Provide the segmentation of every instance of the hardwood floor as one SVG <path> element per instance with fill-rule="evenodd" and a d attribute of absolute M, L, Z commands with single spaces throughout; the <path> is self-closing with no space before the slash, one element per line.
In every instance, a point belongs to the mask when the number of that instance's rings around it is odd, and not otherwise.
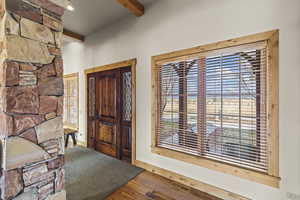
<path fill-rule="evenodd" d="M 146 171 L 142 172 L 142 173 L 115 192 L 105 199 L 108 200 L 222 200 L 212 196 L 203 192 L 185 186 L 165 178 Z"/>

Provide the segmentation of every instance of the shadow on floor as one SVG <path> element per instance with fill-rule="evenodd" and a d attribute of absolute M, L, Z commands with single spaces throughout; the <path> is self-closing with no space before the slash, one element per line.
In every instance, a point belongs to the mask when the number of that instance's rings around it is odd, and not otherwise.
<path fill-rule="evenodd" d="M 101 200 L 103 199 L 136 176 L 143 171 L 143 170 L 121 161 L 110 157 L 87 148 L 77 147 L 66 150 L 65 158 L 66 186 L 67 196 L 67 200 Z"/>

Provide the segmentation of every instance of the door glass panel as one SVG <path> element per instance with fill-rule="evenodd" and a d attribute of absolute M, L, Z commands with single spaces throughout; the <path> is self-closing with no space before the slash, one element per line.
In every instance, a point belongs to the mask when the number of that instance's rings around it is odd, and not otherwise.
<path fill-rule="evenodd" d="M 125 121 L 131 121 L 131 87 L 131 72 L 125 72 L 123 73 L 122 74 L 122 94 L 123 106 L 122 119 Z"/>
<path fill-rule="evenodd" d="M 94 77 L 90 77 L 89 80 L 89 117 L 93 117 L 95 114 L 95 79 Z"/>

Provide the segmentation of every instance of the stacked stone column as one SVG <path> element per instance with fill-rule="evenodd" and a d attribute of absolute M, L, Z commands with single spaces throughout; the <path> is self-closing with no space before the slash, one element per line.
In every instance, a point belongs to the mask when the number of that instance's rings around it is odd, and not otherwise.
<path fill-rule="evenodd" d="M 63 110 L 63 63 L 60 49 L 63 27 L 61 18 L 64 12 L 65 0 L 0 0 L 0 87 L 0 132 L 1 154 L 1 191 L 0 200 L 64 200 L 66 195 L 64 189 L 64 155 L 63 122 L 62 118 Z"/>

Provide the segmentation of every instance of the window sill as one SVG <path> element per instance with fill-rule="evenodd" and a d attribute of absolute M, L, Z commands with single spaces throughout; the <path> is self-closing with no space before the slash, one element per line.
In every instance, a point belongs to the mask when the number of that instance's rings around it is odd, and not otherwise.
<path fill-rule="evenodd" d="M 278 177 L 271 176 L 267 174 L 244 168 L 235 166 L 217 161 L 212 160 L 191 155 L 164 148 L 156 147 L 152 147 L 152 153 L 178 160 L 182 161 L 203 167 L 221 172 L 239 177 L 245 179 L 262 184 L 270 186 L 275 188 L 279 188 L 279 184 L 281 179 Z"/>

